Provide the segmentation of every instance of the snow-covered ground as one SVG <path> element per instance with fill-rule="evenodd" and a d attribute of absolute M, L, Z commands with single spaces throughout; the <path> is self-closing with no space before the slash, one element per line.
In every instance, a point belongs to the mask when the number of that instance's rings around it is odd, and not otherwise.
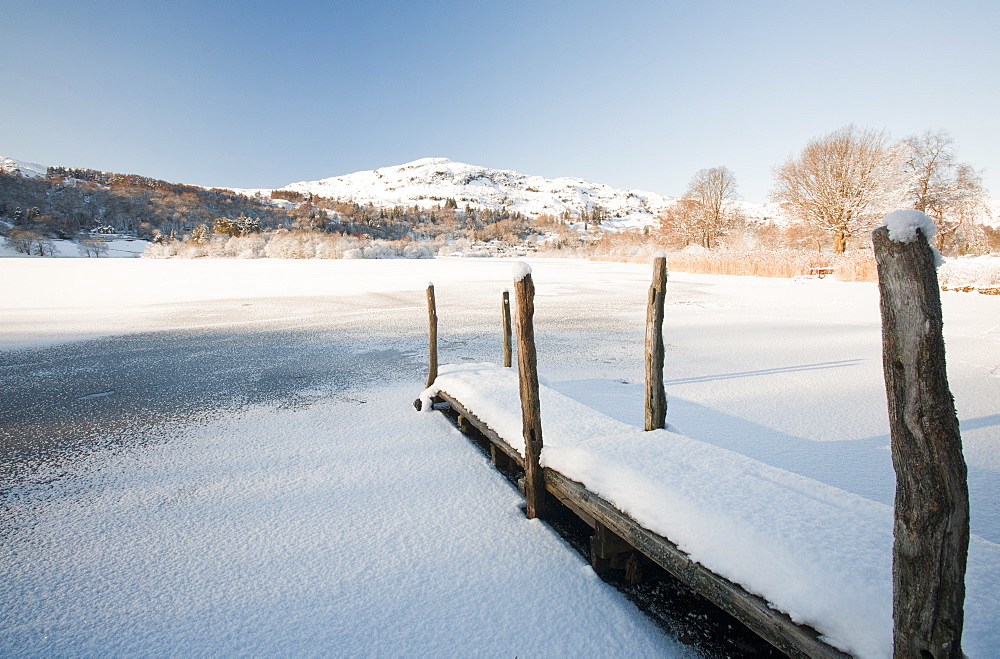
<path fill-rule="evenodd" d="M 149 245 L 149 241 L 123 236 L 105 236 L 106 251 L 100 257 L 89 257 L 81 251 L 79 243 L 71 240 L 54 239 L 50 240 L 55 250 L 54 257 L 61 258 L 139 258 Z M 0 258 L 37 258 L 17 251 L 7 243 L 6 239 L 0 237 Z"/>
<path fill-rule="evenodd" d="M 5 483 L 0 543 L 0 654 L 317 652 L 389 654 L 654 654 L 677 649 L 634 609 L 605 588 L 581 561 L 546 530 L 517 512 L 518 498 L 437 415 L 418 415 L 407 406 L 423 385 L 419 367 L 425 347 L 424 283 L 436 283 L 443 362 L 470 363 L 500 359 L 499 292 L 511 284 L 511 263 L 497 260 L 373 261 L 199 261 L 0 259 L 0 278 L 20 282 L 0 299 L 0 365 L 7 374 L 44 361 L 55 343 L 144 331 L 151 338 L 198 331 L 241 336 L 292 331 L 337 336 L 336 350 L 357 354 L 382 350 L 397 356 L 371 360 L 364 376 L 336 371 L 292 397 L 301 404 L 252 404 L 213 414 L 214 418 L 158 426 L 137 438 L 103 445 L 60 461 L 40 463 L 26 485 Z M 877 287 L 871 284 L 674 274 L 670 277 L 666 323 L 668 419 L 687 436 L 886 506 L 892 503 L 893 483 L 881 366 Z M 541 374 L 552 388 L 630 425 L 642 425 L 642 349 L 649 268 L 642 265 L 532 260 L 537 291 L 536 326 Z M 985 295 L 943 293 L 950 382 L 963 429 L 976 541 L 995 553 L 1000 542 L 1000 298 Z M 971 656 L 988 656 L 996 646 L 1000 604 L 974 601 L 978 617 L 965 642 Z M 114 386 L 91 395 L 73 390 L 69 374 L 65 394 L 97 406 L 115 399 Z M 510 634 L 530 623 L 521 610 L 546 611 L 542 633 Z"/>
<path fill-rule="evenodd" d="M 1000 286 L 1000 255 L 985 255 L 974 257 L 966 257 L 946 258 L 938 273 L 940 283 L 950 288 L 972 287 L 977 288 L 995 288 Z"/>

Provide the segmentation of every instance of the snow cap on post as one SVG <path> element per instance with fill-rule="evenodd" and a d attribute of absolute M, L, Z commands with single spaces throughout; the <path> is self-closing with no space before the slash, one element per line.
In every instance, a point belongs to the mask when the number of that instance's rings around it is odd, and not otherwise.
<path fill-rule="evenodd" d="M 913 209 L 900 209 L 887 214 L 882 221 L 882 225 L 887 228 L 890 239 L 896 242 L 906 243 L 913 242 L 917 237 L 918 228 L 929 244 L 936 231 L 936 226 L 932 218 L 921 211 Z M 934 268 L 940 267 L 943 262 L 940 252 L 932 246 L 930 247 L 934 256 Z"/>
<path fill-rule="evenodd" d="M 515 281 L 521 281 L 531 274 L 531 267 L 527 263 L 518 261 L 513 266 L 513 276 Z"/>
<path fill-rule="evenodd" d="M 665 260 L 667 255 L 664 251 L 660 250 L 653 253 L 652 257 L 654 264 L 656 260 L 661 258 Z M 665 274 L 669 275 L 669 268 L 665 261 L 664 263 L 664 270 Z"/>
<path fill-rule="evenodd" d="M 912 209 L 895 210 L 887 215 L 882 219 L 882 225 L 887 227 L 890 239 L 897 242 L 913 242 L 916 238 L 916 229 L 920 230 L 928 241 L 936 234 L 936 227 L 933 220 L 921 211 Z"/>

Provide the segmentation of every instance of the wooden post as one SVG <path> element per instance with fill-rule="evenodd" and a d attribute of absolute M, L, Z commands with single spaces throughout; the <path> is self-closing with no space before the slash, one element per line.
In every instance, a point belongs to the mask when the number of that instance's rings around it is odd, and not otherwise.
<path fill-rule="evenodd" d="M 426 386 L 430 387 L 436 379 L 438 374 L 437 318 L 435 295 L 435 291 L 433 283 L 429 283 L 427 289 L 427 300 L 429 320 L 429 371 Z"/>
<path fill-rule="evenodd" d="M 512 334 L 511 317 L 509 291 L 504 290 L 502 294 L 502 312 L 503 334 L 503 365 L 506 369 L 512 366 Z"/>
<path fill-rule="evenodd" d="M 536 354 L 533 327 L 534 301 L 534 287 L 530 269 L 526 264 L 520 264 L 515 273 L 515 283 L 518 363 L 520 396 L 522 411 L 522 423 L 525 448 L 524 454 L 526 511 L 528 519 L 540 517 L 544 512 L 545 481 L 539 460 L 542 447 L 542 436 Z"/>
<path fill-rule="evenodd" d="M 969 512 L 967 474 L 957 417 L 947 380 L 940 297 L 932 250 L 920 230 L 911 242 L 894 241 L 885 227 L 873 231 L 873 242 L 878 271 L 883 327 L 883 360 L 891 436 L 891 452 L 897 480 L 894 517 L 893 582 L 894 657 L 962 657 L 961 640 L 964 623 L 965 577 L 969 538 Z"/>
<path fill-rule="evenodd" d="M 645 430 L 664 429 L 667 407 L 667 401 L 663 382 L 664 350 L 662 331 L 664 315 L 664 302 L 667 277 L 666 256 L 659 255 L 654 258 L 652 283 L 649 290 L 648 299 L 645 345 Z"/>

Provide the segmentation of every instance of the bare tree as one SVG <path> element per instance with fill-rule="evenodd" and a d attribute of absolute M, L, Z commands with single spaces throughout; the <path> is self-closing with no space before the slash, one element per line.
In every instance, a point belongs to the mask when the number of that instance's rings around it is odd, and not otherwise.
<path fill-rule="evenodd" d="M 902 167 L 910 178 L 907 190 L 907 199 L 914 209 L 920 210 L 933 218 L 938 226 L 934 246 L 946 253 L 965 253 L 984 247 L 986 238 L 978 219 L 988 215 L 987 195 L 978 172 L 968 164 L 956 162 L 956 150 L 952 137 L 945 132 L 928 130 L 921 135 L 908 137 L 903 142 L 908 152 Z"/>
<path fill-rule="evenodd" d="M 82 236 L 78 242 L 78 251 L 82 254 L 88 257 L 99 257 L 107 254 L 108 246 L 103 237 L 99 236 Z"/>
<path fill-rule="evenodd" d="M 902 150 L 897 146 L 891 145 L 885 132 L 850 125 L 809 143 L 798 157 L 792 157 L 774 171 L 776 184 L 770 195 L 792 217 L 806 222 L 832 235 L 836 254 L 845 252 L 848 238 L 871 231 L 879 218 L 902 203 Z"/>
<path fill-rule="evenodd" d="M 17 251 L 28 255 L 47 256 L 55 256 L 55 244 L 47 236 L 30 231 L 20 230 L 13 230 L 8 233 L 7 240 L 8 244 Z"/>
<path fill-rule="evenodd" d="M 699 170 L 693 177 L 683 198 L 665 211 L 661 218 L 661 228 L 668 243 L 687 245 L 694 241 L 706 248 L 712 248 L 734 223 L 741 218 L 740 211 L 730 203 L 737 198 L 735 176 L 726 166 Z"/>
<path fill-rule="evenodd" d="M 701 243 L 698 227 L 700 214 L 697 202 L 691 199 L 679 199 L 677 202 L 666 208 L 660 215 L 660 232 L 663 244 L 677 248 L 682 248 L 694 242 Z"/>

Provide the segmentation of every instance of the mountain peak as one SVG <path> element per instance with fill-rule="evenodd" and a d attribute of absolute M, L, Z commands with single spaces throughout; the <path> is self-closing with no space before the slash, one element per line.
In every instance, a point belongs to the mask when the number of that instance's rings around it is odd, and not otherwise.
<path fill-rule="evenodd" d="M 454 199 L 460 207 L 515 212 L 531 217 L 546 215 L 582 220 L 585 213 L 591 218 L 595 213 L 601 216 L 604 228 L 613 231 L 646 226 L 655 223 L 657 215 L 675 200 L 656 193 L 633 190 L 619 190 L 606 185 L 567 177 L 552 179 L 458 162 L 442 157 L 428 157 L 394 166 L 387 166 L 319 180 L 293 183 L 282 189 L 383 208 L 399 206 L 431 207 L 441 205 L 447 199 Z"/>
<path fill-rule="evenodd" d="M 24 176 L 30 178 L 40 178 L 45 176 L 47 168 L 41 164 L 25 162 L 11 158 L 0 156 L 0 171 L 15 173 L 19 173 Z"/>
<path fill-rule="evenodd" d="M 450 159 L 443 157 L 425 157 L 393 167 L 388 167 L 385 169 L 409 169 L 430 166 L 448 164 L 453 163 Z"/>

